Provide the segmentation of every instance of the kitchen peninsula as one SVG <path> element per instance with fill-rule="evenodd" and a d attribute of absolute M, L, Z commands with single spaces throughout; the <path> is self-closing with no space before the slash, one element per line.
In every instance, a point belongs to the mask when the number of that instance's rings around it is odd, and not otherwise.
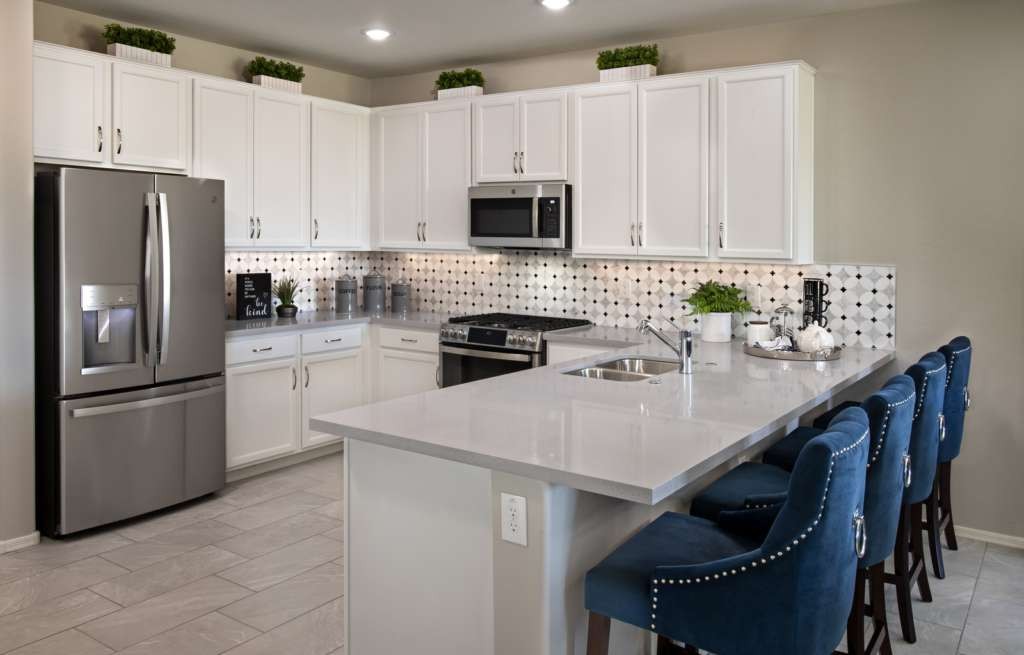
<path fill-rule="evenodd" d="M 699 344 L 692 377 L 672 372 L 643 381 L 619 382 L 564 375 L 567 371 L 625 356 L 669 358 L 669 351 L 659 344 L 649 344 L 315 417 L 311 428 L 345 438 L 346 617 L 349 649 L 362 655 L 399 652 L 414 643 L 421 653 L 583 653 L 586 627 L 583 597 L 584 573 L 642 525 L 667 509 L 678 509 L 714 474 L 766 447 L 779 432 L 893 359 L 892 351 L 848 348 L 839 361 L 814 363 L 784 362 L 750 357 L 734 344 Z M 612 653 L 643 653 L 643 632 L 618 624 L 612 631 Z M 502 519 L 500 496 L 504 493 L 526 497 L 526 512 Z"/>

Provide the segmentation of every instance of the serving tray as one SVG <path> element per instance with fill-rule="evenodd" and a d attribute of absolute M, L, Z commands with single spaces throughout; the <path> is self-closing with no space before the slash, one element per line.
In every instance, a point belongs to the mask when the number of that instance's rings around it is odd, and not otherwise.
<path fill-rule="evenodd" d="M 842 351 L 842 346 L 838 346 L 826 351 L 809 352 L 789 351 L 777 351 L 767 350 L 761 347 L 744 344 L 744 353 L 757 357 L 780 360 L 795 361 L 832 361 L 837 360 L 841 357 Z"/>

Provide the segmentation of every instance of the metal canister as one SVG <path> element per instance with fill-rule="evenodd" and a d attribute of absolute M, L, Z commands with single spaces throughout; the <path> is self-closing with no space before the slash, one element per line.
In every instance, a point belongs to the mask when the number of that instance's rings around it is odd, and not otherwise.
<path fill-rule="evenodd" d="M 409 310 L 411 302 L 411 284 L 403 278 L 391 284 L 391 312 L 398 314 L 406 314 Z"/>
<path fill-rule="evenodd" d="M 363 276 L 363 307 L 366 312 L 373 314 L 382 314 L 385 309 L 385 295 L 386 279 L 384 275 L 374 269 L 369 273 Z"/>
<path fill-rule="evenodd" d="M 358 283 L 356 277 L 346 274 L 342 277 L 335 280 L 335 312 L 345 314 L 352 314 L 357 310 L 358 304 L 357 296 L 358 290 Z"/>

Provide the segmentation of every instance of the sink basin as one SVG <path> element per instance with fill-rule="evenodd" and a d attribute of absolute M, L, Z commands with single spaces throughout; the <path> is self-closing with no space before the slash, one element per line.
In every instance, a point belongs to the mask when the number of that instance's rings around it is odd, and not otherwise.
<path fill-rule="evenodd" d="M 629 357 L 625 357 L 569 371 L 564 374 L 594 379 L 628 382 L 640 381 L 678 370 L 678 362 L 669 360 Z"/>

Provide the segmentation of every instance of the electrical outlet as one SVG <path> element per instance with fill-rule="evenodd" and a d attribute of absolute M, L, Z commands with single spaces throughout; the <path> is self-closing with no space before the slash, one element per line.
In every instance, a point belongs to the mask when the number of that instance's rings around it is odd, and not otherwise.
<path fill-rule="evenodd" d="M 501 513 L 501 534 L 502 540 L 523 546 L 527 546 L 527 527 L 526 498 L 522 496 L 500 493 Z"/>

